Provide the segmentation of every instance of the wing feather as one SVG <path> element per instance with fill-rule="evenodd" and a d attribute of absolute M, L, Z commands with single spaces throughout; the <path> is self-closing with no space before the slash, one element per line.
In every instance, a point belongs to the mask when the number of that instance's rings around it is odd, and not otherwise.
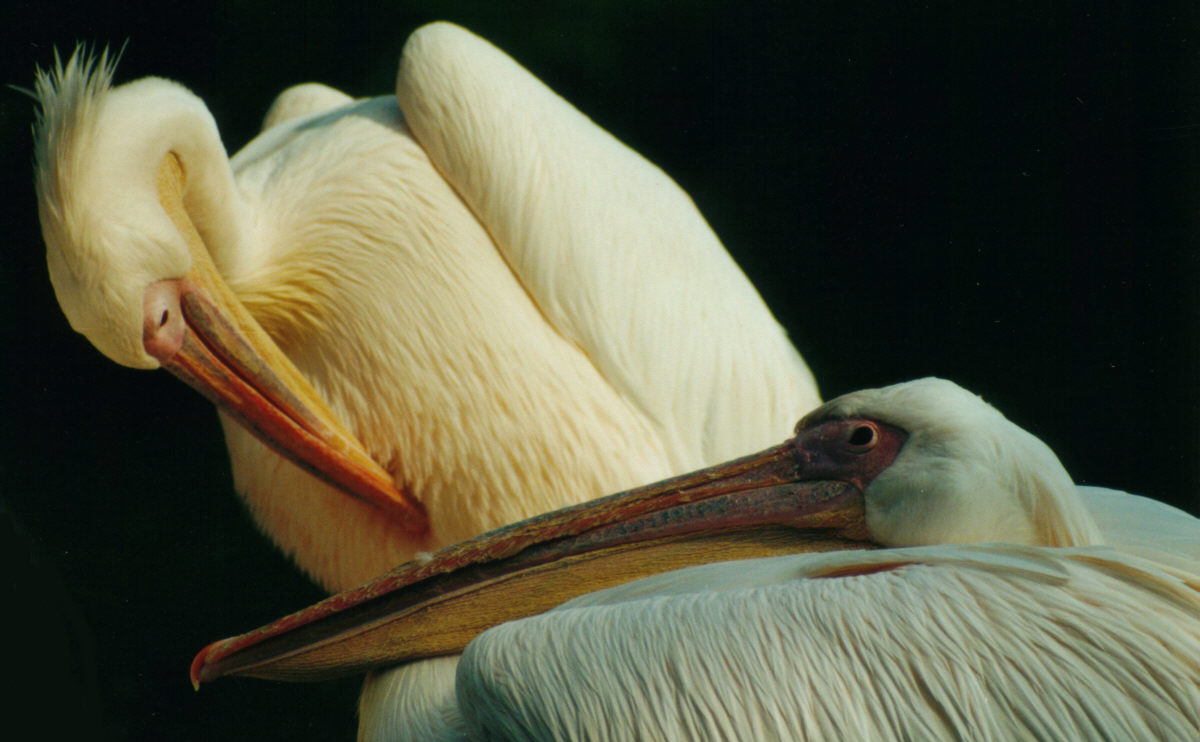
<path fill-rule="evenodd" d="M 748 280 L 729 256 L 684 191 L 657 168 L 605 132 L 493 46 L 456 26 L 439 22 L 416 31 L 407 42 L 400 65 L 396 97 L 413 132 L 434 163 L 486 227 L 518 279 L 552 325 L 587 354 L 606 379 L 656 425 L 667 444 L 673 470 L 683 471 L 757 450 L 788 434 L 796 419 L 819 401 L 811 373 Z"/>

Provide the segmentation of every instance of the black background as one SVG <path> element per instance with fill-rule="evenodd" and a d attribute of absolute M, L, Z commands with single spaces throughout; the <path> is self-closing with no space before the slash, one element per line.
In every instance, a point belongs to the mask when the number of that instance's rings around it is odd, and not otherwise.
<path fill-rule="evenodd" d="M 808 359 L 826 395 L 932 374 L 954 378 L 1052 445 L 1078 481 L 1129 489 L 1199 511 L 1197 318 L 1200 115 L 1200 19 L 1190 6 L 1143 11 L 1134 4 L 960 3 L 490 3 L 124 3 L 8 2 L 0 12 L 0 82 L 30 86 L 33 68 L 81 41 L 125 47 L 118 81 L 154 74 L 179 80 L 208 102 L 231 152 L 250 140 L 273 96 L 290 84 L 316 79 L 360 97 L 391 92 L 399 50 L 411 29 L 438 18 L 459 22 L 500 46 L 605 127 L 664 168 L 687 189 Z M 321 596 L 255 533 L 233 493 L 218 424 L 208 405 L 168 375 L 119 369 L 71 332 L 49 289 L 30 181 L 30 100 L 0 90 L 0 154 L 4 164 L 0 281 L 3 356 L 0 544 L 4 574 L 5 670 L 24 690 L 4 695 L 4 725 L 33 720 L 44 739 L 85 732 L 100 739 L 350 739 L 357 680 L 306 687 L 227 679 L 194 694 L 187 682 L 188 661 L 206 642 L 254 626 Z"/>

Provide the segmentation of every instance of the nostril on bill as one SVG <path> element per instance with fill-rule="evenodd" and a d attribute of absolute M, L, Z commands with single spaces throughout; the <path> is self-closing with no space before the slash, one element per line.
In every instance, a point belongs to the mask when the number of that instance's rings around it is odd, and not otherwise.
<path fill-rule="evenodd" d="M 148 287 L 144 295 L 143 306 L 143 346 L 146 352 L 161 363 L 165 363 L 178 351 L 182 344 L 186 328 L 180 308 L 181 281 L 174 279 L 156 281 Z"/>

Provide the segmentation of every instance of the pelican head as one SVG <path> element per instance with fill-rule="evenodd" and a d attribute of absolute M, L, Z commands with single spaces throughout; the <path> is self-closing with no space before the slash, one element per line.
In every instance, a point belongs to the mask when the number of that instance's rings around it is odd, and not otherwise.
<path fill-rule="evenodd" d="M 852 477 L 870 474 L 870 481 L 861 481 L 864 496 L 866 525 L 874 541 L 891 547 L 995 541 L 1048 546 L 1067 546 L 1097 543 L 1101 536 L 1080 501 L 1072 480 L 1049 446 L 1013 423 L 976 395 L 943 378 L 929 378 L 846 394 L 808 413 L 797 426 L 797 445 L 808 451 L 810 476 Z M 893 455 L 885 443 L 903 430 L 903 447 Z M 886 456 L 887 466 L 877 465 Z"/>
<path fill-rule="evenodd" d="M 150 286 L 161 280 L 186 276 L 194 264 L 187 242 L 160 203 L 157 185 L 160 166 L 174 145 L 175 133 L 191 143 L 218 141 L 215 124 L 204 105 L 186 89 L 165 80 L 148 79 L 113 90 L 111 83 L 115 63 L 105 51 L 97 60 L 77 51 L 64 66 L 59 62 L 52 71 L 39 71 L 35 87 L 42 109 L 35 126 L 35 182 L 50 276 L 59 302 L 72 327 L 116 363 L 136 368 L 158 368 L 161 361 L 146 350 L 143 341 L 145 297 Z"/>
<path fill-rule="evenodd" d="M 428 529 L 423 511 L 366 452 L 229 288 L 219 269 L 234 260 L 252 225 L 234 183 L 232 170 L 212 116 L 200 99 L 177 83 L 151 77 L 113 88 L 113 62 L 105 52 L 95 59 L 78 49 L 66 63 L 38 73 L 35 92 L 42 108 L 35 125 L 35 182 L 50 274 L 57 298 L 72 326 L 114 362 L 148 370 L 162 366 L 186 381 L 282 454 L 336 486 L 394 516 L 410 534 L 421 535 Z"/>

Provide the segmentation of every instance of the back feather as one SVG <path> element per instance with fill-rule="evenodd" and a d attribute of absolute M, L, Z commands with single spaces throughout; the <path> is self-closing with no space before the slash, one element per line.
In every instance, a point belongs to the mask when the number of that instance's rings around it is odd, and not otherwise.
<path fill-rule="evenodd" d="M 1008 546 L 943 546 L 861 553 L 812 554 L 693 568 L 583 598 L 550 613 L 495 628 L 472 643 L 460 662 L 458 704 L 475 734 L 487 739 L 794 739 L 1048 740 L 1191 739 L 1200 725 L 1200 596 L 1183 580 L 1137 558 L 1104 548 L 1066 550 Z M 826 577 L 869 564 L 884 571 L 852 577 Z"/>

